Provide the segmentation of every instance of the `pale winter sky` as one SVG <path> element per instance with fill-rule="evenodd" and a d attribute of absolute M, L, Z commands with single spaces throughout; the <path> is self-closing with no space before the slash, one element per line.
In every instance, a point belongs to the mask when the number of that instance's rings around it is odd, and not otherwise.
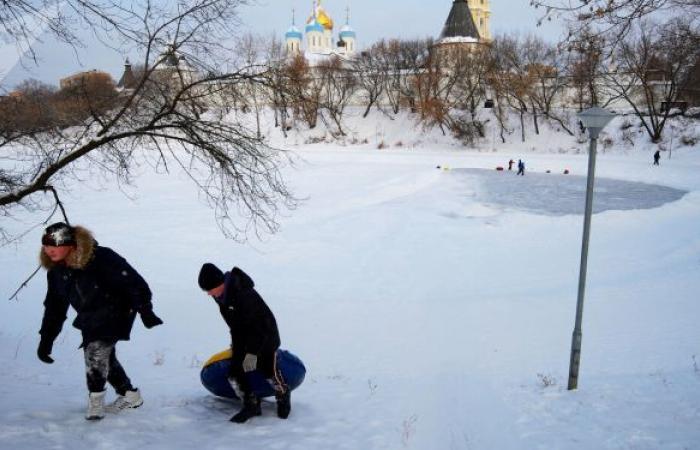
<path fill-rule="evenodd" d="M 346 7 L 350 8 L 350 22 L 357 32 L 360 47 L 367 46 L 382 38 L 419 38 L 439 35 L 452 5 L 452 0 L 323 0 L 323 6 L 337 24 L 336 30 L 345 23 Z M 31 62 L 12 65 L 9 61 L 7 48 L 0 48 L 0 55 L 7 67 L 0 67 L 0 88 L 8 90 L 24 79 L 32 77 L 57 86 L 59 79 L 78 71 L 96 69 L 107 71 L 116 79 L 122 74 L 124 56 L 93 43 L 77 54 L 66 46 L 55 43 L 53 39 L 48 38 L 35 46 L 40 59 L 38 67 Z M 296 24 L 301 27 L 312 10 L 313 0 L 258 0 L 255 5 L 246 6 L 241 11 L 245 31 L 266 35 L 274 33 L 281 37 L 291 24 L 292 8 L 296 9 Z M 553 23 L 543 27 L 536 27 L 538 12 L 529 5 L 529 0 L 491 0 L 492 17 L 491 26 L 493 34 L 510 33 L 535 33 L 550 41 L 557 40 L 563 29 Z M 88 35 L 86 42 L 93 42 Z"/>

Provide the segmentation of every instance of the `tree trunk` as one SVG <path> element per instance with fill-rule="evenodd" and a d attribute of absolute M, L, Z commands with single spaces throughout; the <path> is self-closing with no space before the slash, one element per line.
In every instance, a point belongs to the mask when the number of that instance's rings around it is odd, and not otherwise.
<path fill-rule="evenodd" d="M 341 136 L 346 136 L 346 134 L 343 129 L 342 126 L 342 114 L 338 114 L 337 112 L 331 112 L 331 115 L 336 125 Z"/>
<path fill-rule="evenodd" d="M 261 131 L 260 116 L 260 112 L 258 107 L 256 103 L 255 111 L 256 117 L 256 134 L 258 139 L 262 138 L 261 137 Z"/>
<path fill-rule="evenodd" d="M 363 115 L 363 118 L 367 118 L 373 105 L 375 101 L 376 100 L 371 99 L 370 100 Z"/>
<path fill-rule="evenodd" d="M 537 110 L 533 103 L 532 107 L 533 115 L 533 121 L 536 135 L 539 135 L 540 133 L 538 121 L 538 115 Z"/>

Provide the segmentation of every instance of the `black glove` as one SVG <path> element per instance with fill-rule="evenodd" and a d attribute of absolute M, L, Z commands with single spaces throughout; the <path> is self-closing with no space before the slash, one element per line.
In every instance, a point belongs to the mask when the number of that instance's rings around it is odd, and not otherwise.
<path fill-rule="evenodd" d="M 43 362 L 47 364 L 51 364 L 55 361 L 50 357 L 52 350 L 53 342 L 52 342 L 43 338 L 40 341 L 37 353 L 38 358 Z"/>
<path fill-rule="evenodd" d="M 163 324 L 163 322 L 160 318 L 156 316 L 152 309 L 148 308 L 140 311 L 141 319 L 145 327 L 149 329 L 159 325 Z"/>

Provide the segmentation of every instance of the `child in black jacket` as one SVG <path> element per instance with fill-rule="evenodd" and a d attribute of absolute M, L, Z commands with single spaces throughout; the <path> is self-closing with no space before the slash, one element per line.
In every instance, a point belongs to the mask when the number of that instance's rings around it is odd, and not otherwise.
<path fill-rule="evenodd" d="M 224 273 L 213 264 L 207 263 L 202 266 L 199 275 L 198 282 L 201 289 L 214 298 L 218 305 L 222 316 L 230 330 L 233 354 L 230 375 L 231 386 L 242 395 L 243 408 L 231 418 L 231 422 L 242 423 L 252 417 L 261 415 L 260 400 L 253 391 L 246 374 L 255 370 L 260 371 L 276 391 L 277 416 L 286 420 L 291 410 L 290 391 L 276 366 L 276 352 L 280 345 L 280 339 L 275 317 L 267 305 L 254 288 L 254 281 L 239 268 L 235 267 L 229 272 Z"/>
<path fill-rule="evenodd" d="M 152 295 L 147 283 L 127 261 L 111 249 L 99 246 L 90 231 L 80 226 L 73 226 L 60 222 L 47 227 L 42 237 L 41 264 L 47 271 L 48 288 L 44 304 L 45 308 L 40 331 L 41 338 L 37 352 L 38 359 L 47 364 L 54 363 L 51 354 L 54 340 L 60 333 L 70 305 L 78 313 L 72 325 L 82 331 L 89 399 L 86 420 L 98 420 L 103 418 L 105 409 L 112 412 L 139 407 L 143 402 L 139 390 L 133 387 L 129 378 L 116 357 L 115 347 L 118 341 L 129 340 L 135 318 L 138 312 L 147 329 L 164 323 L 153 313 L 151 299 Z M 116 401 L 105 408 L 105 386 L 108 381 L 118 393 Z"/>

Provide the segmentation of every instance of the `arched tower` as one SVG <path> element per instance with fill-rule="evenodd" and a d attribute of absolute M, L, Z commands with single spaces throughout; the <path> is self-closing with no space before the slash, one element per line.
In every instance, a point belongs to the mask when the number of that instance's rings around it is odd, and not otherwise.
<path fill-rule="evenodd" d="M 347 10 L 346 23 L 341 29 L 339 36 L 340 42 L 344 46 L 339 49 L 347 56 L 352 56 L 357 52 L 356 33 L 354 29 L 349 25 L 349 21 L 350 13 L 348 8 Z"/>
<path fill-rule="evenodd" d="M 295 55 L 301 53 L 301 47 L 303 36 L 300 30 L 296 27 L 295 22 L 295 15 L 293 9 L 292 25 L 286 33 L 285 35 L 286 49 L 288 55 Z"/>
<path fill-rule="evenodd" d="M 469 7 L 471 11 L 474 22 L 478 30 L 481 40 L 485 42 L 489 42 L 493 39 L 491 38 L 490 21 L 491 14 L 490 5 L 490 0 L 468 0 Z"/>

